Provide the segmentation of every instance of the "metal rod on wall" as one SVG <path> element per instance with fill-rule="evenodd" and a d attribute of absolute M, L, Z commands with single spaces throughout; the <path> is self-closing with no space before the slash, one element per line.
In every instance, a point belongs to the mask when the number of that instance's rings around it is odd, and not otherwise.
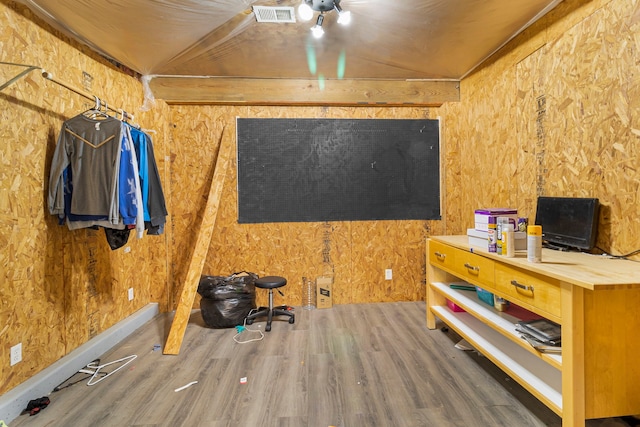
<path fill-rule="evenodd" d="M 20 79 L 32 71 L 36 69 L 41 69 L 40 67 L 36 66 L 21 64 L 0 61 L 0 64 L 6 65 L 26 67 L 27 69 L 23 71 L 14 77 L 10 79 L 1 85 L 0 86 L 0 91 L 1 91 L 16 81 Z"/>
<path fill-rule="evenodd" d="M 71 91 L 92 101 L 101 100 L 99 101 L 104 101 L 103 99 L 82 90 L 74 87 L 55 78 L 52 73 L 48 72 L 42 68 L 38 66 L 22 64 L 0 61 L 0 64 L 14 66 L 27 67 L 22 72 L 0 85 L 0 91 L 4 89 L 18 80 L 25 76 L 32 71 L 37 69 L 42 71 L 42 77 L 59 85 Z M 120 113 L 122 116 L 122 120 L 127 120 L 134 121 L 134 116 L 121 109 L 110 106 L 105 102 L 101 102 L 102 105 L 109 110 L 117 114 Z"/>
<path fill-rule="evenodd" d="M 52 73 L 42 70 L 42 74 L 43 78 L 47 79 L 69 90 L 90 100 L 95 101 L 97 97 L 97 99 L 104 101 L 103 99 L 93 95 L 80 89 L 76 88 L 61 81 L 55 78 Z M 101 103 L 109 110 L 115 113 L 120 113 L 123 115 L 122 119 L 125 120 L 129 119 L 132 121 L 134 120 L 134 116 L 128 113 L 122 109 L 118 109 L 114 107 L 110 106 L 105 102 Z"/>

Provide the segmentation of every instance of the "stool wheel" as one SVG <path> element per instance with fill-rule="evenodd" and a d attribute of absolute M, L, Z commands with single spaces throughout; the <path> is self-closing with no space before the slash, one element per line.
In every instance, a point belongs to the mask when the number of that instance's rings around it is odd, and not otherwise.
<path fill-rule="evenodd" d="M 269 323 L 267 323 L 265 327 L 265 331 L 267 331 L 267 332 L 271 330 L 271 324 Z"/>
<path fill-rule="evenodd" d="M 248 325 L 252 325 L 254 321 L 254 319 L 246 319 L 246 324 Z"/>
<path fill-rule="evenodd" d="M 290 317 L 288 321 L 290 324 L 294 324 L 295 320 L 295 318 L 294 317 Z"/>

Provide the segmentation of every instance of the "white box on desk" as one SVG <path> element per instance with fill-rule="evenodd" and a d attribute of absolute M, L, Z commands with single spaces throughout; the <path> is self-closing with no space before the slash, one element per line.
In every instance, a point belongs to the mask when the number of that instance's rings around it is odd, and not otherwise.
<path fill-rule="evenodd" d="M 475 229 L 483 231 L 487 231 L 488 227 L 489 219 L 492 218 L 504 217 L 512 219 L 515 228 L 518 218 L 517 209 L 505 208 L 491 208 L 489 209 L 476 209 L 474 213 Z"/>
<path fill-rule="evenodd" d="M 485 209 L 476 209 L 473 213 L 481 218 L 488 216 L 498 216 L 517 215 L 517 208 L 487 208 Z"/>
<path fill-rule="evenodd" d="M 488 251 L 488 232 L 479 230 L 472 228 L 467 229 L 467 234 L 469 241 L 469 245 L 479 247 Z M 515 246 L 515 250 L 527 250 L 527 239 L 526 232 L 515 232 L 514 235 Z"/>

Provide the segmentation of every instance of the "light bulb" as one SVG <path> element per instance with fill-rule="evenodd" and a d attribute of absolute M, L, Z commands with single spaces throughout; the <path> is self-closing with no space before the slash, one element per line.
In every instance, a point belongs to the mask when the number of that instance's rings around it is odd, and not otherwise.
<path fill-rule="evenodd" d="M 339 12 L 339 14 L 337 22 L 340 24 L 344 25 L 348 25 L 351 21 L 351 15 L 350 11 L 341 11 L 343 12 Z"/>
<path fill-rule="evenodd" d="M 298 8 L 298 14 L 301 20 L 304 21 L 308 21 L 312 19 L 313 15 L 313 11 L 311 7 L 306 3 L 302 3 Z"/>
<path fill-rule="evenodd" d="M 312 35 L 317 39 L 321 38 L 324 34 L 324 30 L 323 30 L 322 26 L 321 26 L 316 25 L 311 28 Z"/>

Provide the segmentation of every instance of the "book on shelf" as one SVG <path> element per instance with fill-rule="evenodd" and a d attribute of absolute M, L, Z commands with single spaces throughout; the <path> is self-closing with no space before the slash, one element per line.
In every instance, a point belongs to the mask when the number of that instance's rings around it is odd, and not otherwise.
<path fill-rule="evenodd" d="M 516 330 L 521 333 L 529 335 L 538 341 L 546 345 L 553 346 L 560 346 L 561 342 L 561 326 L 546 319 L 533 319 L 535 320 L 519 321 L 516 325 Z"/>
<path fill-rule="evenodd" d="M 453 282 L 448 285 L 452 289 L 462 290 L 473 291 L 475 292 L 476 290 L 475 286 L 470 284 L 467 282 Z"/>
<path fill-rule="evenodd" d="M 544 353 L 548 353 L 561 354 L 562 350 L 561 346 L 552 345 L 548 345 L 541 342 L 537 340 L 531 336 L 525 333 L 521 333 L 521 337 L 526 341 L 534 348 L 540 352 Z"/>

